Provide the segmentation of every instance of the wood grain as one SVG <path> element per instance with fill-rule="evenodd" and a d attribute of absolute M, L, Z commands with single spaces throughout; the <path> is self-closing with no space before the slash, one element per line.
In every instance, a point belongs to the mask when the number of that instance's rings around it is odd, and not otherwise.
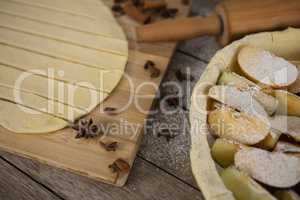
<path fill-rule="evenodd" d="M 118 86 L 105 101 L 96 108 L 87 118 L 92 117 L 99 123 L 108 126 L 112 124 L 118 128 L 118 131 L 112 127 L 105 133 L 109 135 L 100 140 L 119 142 L 120 148 L 114 153 L 104 151 L 100 146 L 97 140 L 74 140 L 75 132 L 69 128 L 45 135 L 25 135 L 15 134 L 0 127 L 0 148 L 11 152 L 20 154 L 26 157 L 74 172 L 103 182 L 120 186 L 124 185 L 127 179 L 127 175 L 119 177 L 107 167 L 118 158 L 122 158 L 132 165 L 142 137 L 142 128 L 160 83 L 166 70 L 176 45 L 175 43 L 153 44 L 138 44 L 131 39 L 134 38 L 132 29 L 139 24 L 125 16 L 117 19 L 125 31 L 129 39 L 129 59 L 125 72 L 131 79 L 133 84 L 133 88 L 130 87 L 130 83 L 125 75 Z M 21 15 L 26 14 L 30 17 L 38 15 L 39 11 L 36 6 L 28 5 L 21 0 L 13 1 L 9 0 L 1 2 L 15 5 L 10 12 L 14 13 L 19 9 L 26 4 L 26 9 L 34 11 L 31 13 L 18 13 Z M 54 23 L 58 23 L 65 26 L 74 24 L 79 21 L 88 21 L 87 18 L 77 14 L 75 18 L 69 17 L 70 13 L 63 12 L 56 10 L 61 16 L 68 16 L 67 21 L 51 21 Z M 142 69 L 147 60 L 152 60 L 161 71 L 161 75 L 157 78 L 151 78 L 149 71 Z M 131 94 L 135 101 L 130 101 L 127 109 L 113 116 L 107 114 L 100 111 L 107 107 L 114 107 L 118 108 L 125 106 Z M 182 17 L 187 15 L 189 7 L 181 5 L 181 0 L 169 0 L 168 2 L 170 7 L 179 8 L 178 17 Z M 47 8 L 40 20 L 52 19 L 53 14 L 51 9 Z M 140 85 L 146 81 L 152 84 L 144 87 L 137 91 Z M 87 26 L 87 30 L 94 30 L 92 26 Z M 135 129 L 125 129 L 123 128 L 134 126 Z M 143 99 L 145 94 L 150 95 L 147 99 Z M 107 1 L 110 5 L 112 0 Z M 98 26 L 95 31 L 100 30 Z M 55 4 L 60 3 L 55 0 Z"/>
<path fill-rule="evenodd" d="M 34 200 L 38 199 L 49 200 L 57 200 L 61 199 L 59 198 L 28 177 L 11 165 L 9 164 L 4 160 L 0 157 L 0 170 L 1 174 L 0 179 L 0 199 L 3 200 L 12 200 L 16 199 L 21 200 Z"/>
<path fill-rule="evenodd" d="M 183 109 L 182 107 L 189 108 L 190 93 L 199 77 L 206 66 L 206 64 L 189 56 L 176 52 L 170 64 L 168 73 L 162 82 L 160 89 L 161 96 L 157 97 L 159 102 L 152 107 L 152 110 L 159 112 L 149 116 L 147 127 L 139 153 L 139 155 L 160 167 L 173 174 L 180 179 L 195 187 L 197 187 L 193 179 L 190 167 L 189 153 L 190 145 L 189 124 L 187 116 L 188 111 Z M 177 90 L 176 88 L 164 85 L 169 82 L 177 83 L 183 93 L 181 99 L 183 104 L 176 108 L 166 105 L 162 108 L 173 112 L 170 113 L 162 111 L 160 105 L 165 97 L 167 95 L 174 94 Z M 185 81 L 179 82 L 174 73 L 179 70 L 186 71 L 190 70 L 195 80 L 190 82 Z M 161 129 L 167 126 L 173 133 L 171 134 L 178 135 L 168 142 L 166 138 L 157 136 Z"/>
<path fill-rule="evenodd" d="M 204 18 L 199 16 L 191 18 L 180 19 L 176 20 L 167 20 L 143 26 L 144 27 L 138 27 L 136 33 L 137 31 L 137 40 L 140 42 L 150 42 L 173 41 L 181 41 L 186 40 L 205 35 L 218 35 L 221 30 L 221 23 L 217 15 L 212 15 Z"/>
<path fill-rule="evenodd" d="M 139 158 L 135 162 L 132 174 L 130 175 L 128 183 L 124 187 L 120 188 L 101 183 L 69 172 L 61 169 L 51 167 L 44 164 L 8 153 L 0 151 L 0 155 L 18 167 L 23 171 L 52 190 L 64 199 L 81 200 L 105 200 L 109 199 L 114 200 L 127 200 L 156 199 L 193 200 L 195 199 L 202 200 L 201 193 L 178 180 L 172 176 L 167 174 L 159 169 Z M 1 182 L 2 177 L 0 177 Z"/>
<path fill-rule="evenodd" d="M 295 28 L 300 27 L 300 23 L 298 19 L 300 18 L 300 2 L 297 0 L 288 0 L 284 1 L 278 0 L 267 0 L 263 1 L 257 0 L 247 1 L 231 0 L 227 0 L 218 5 L 216 11 L 222 19 L 224 26 L 224 30 L 219 39 L 219 40 L 222 45 L 226 45 L 235 40 L 239 39 L 247 34 L 256 33 L 264 31 L 273 31 L 287 28 L 288 27 L 293 27 Z"/>

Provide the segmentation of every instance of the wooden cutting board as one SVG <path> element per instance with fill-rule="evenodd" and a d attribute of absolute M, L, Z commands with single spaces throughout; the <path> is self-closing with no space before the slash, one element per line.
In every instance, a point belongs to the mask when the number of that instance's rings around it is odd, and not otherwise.
<path fill-rule="evenodd" d="M 0 148 L 6 151 L 14 153 L 57 167 L 98 180 L 103 182 L 120 186 L 124 185 L 127 179 L 128 175 L 119 176 L 107 167 L 117 159 L 122 158 L 132 166 L 142 138 L 144 123 L 146 119 L 159 85 L 164 75 L 176 45 L 175 43 L 138 44 L 133 41 L 133 29 L 137 24 L 126 16 L 122 16 L 117 19 L 125 31 L 129 40 L 129 59 L 126 68 L 125 73 L 133 78 L 133 86 L 135 90 L 133 97 L 136 100 L 130 102 L 127 109 L 116 115 L 110 115 L 98 112 L 99 107 L 112 107 L 119 108 L 124 106 L 129 102 L 130 96 L 130 84 L 124 76 L 117 87 L 106 100 L 91 113 L 86 118 L 93 118 L 96 122 L 104 124 L 119 124 L 117 128 L 111 127 L 109 134 L 100 140 L 104 142 L 118 142 L 119 146 L 115 152 L 107 152 L 100 146 L 98 139 L 75 139 L 76 132 L 69 128 L 64 129 L 51 134 L 37 135 L 16 134 L 0 127 Z M 181 0 L 168 0 L 169 7 L 179 9 L 178 17 L 182 17 L 187 15 L 190 6 L 181 5 Z M 161 75 L 157 78 L 151 78 L 149 71 L 144 70 L 144 64 L 149 60 L 153 61 L 161 71 Z M 104 0 L 105 4 L 112 6 L 114 0 Z M 140 85 L 146 81 L 153 83 L 153 85 Z M 49 1 L 50 5 L 53 2 L 53 6 L 57 1 Z M 18 2 L 20 0 L 6 0 Z"/>

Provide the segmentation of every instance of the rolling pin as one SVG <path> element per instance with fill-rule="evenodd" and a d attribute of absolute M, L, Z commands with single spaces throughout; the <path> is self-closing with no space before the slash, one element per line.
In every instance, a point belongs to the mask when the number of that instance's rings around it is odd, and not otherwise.
<path fill-rule="evenodd" d="M 201 36 L 208 35 L 212 35 L 217 36 L 221 44 L 224 45 L 247 34 L 252 33 L 282 29 L 289 27 L 300 27 L 300 0 L 225 0 L 217 5 L 215 10 L 209 17 L 195 17 L 171 20 L 166 20 L 151 24 L 142 26 L 136 28 L 136 33 L 137 41 L 142 42 L 158 42 L 177 41 L 190 39 Z"/>

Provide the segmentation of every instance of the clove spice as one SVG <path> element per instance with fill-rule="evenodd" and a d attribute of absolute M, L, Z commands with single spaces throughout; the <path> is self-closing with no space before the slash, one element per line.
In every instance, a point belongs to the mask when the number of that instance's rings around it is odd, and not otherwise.
<path fill-rule="evenodd" d="M 156 64 L 152 61 L 148 60 L 145 64 L 144 66 L 144 70 L 145 68 L 146 70 L 150 68 L 150 67 L 154 67 L 155 65 Z"/>
<path fill-rule="evenodd" d="M 130 165 L 124 160 L 120 158 L 119 158 L 110 165 L 108 166 L 112 171 L 113 173 L 117 173 L 118 175 L 120 174 L 124 174 L 129 173 L 130 169 Z"/>
<path fill-rule="evenodd" d="M 126 2 L 128 0 L 114 0 L 114 4 L 120 4 Z"/>
<path fill-rule="evenodd" d="M 114 4 L 111 9 L 112 9 L 112 11 L 120 16 L 121 15 L 125 14 L 125 13 L 122 6 L 119 4 Z"/>
<path fill-rule="evenodd" d="M 143 0 L 131 0 L 134 6 L 138 7 L 143 5 Z"/>
<path fill-rule="evenodd" d="M 181 2 L 182 4 L 187 6 L 188 4 L 189 6 L 190 1 L 188 0 L 181 0 Z"/>
<path fill-rule="evenodd" d="M 115 142 L 105 143 L 101 141 L 100 140 L 100 144 L 106 151 L 110 152 L 111 151 L 116 151 L 116 150 L 118 147 L 118 142 Z"/>
<path fill-rule="evenodd" d="M 152 18 L 157 18 L 155 17 L 161 15 L 159 16 L 166 18 L 174 18 L 179 10 L 175 8 L 168 8 L 168 4 L 167 4 L 166 0 L 114 0 L 114 5 L 112 6 L 112 10 L 115 14 L 120 16 L 121 15 L 125 14 L 128 16 L 141 24 L 147 24 L 152 22 Z M 183 5 L 184 4 L 188 4 L 190 2 L 187 0 L 182 0 Z"/>
<path fill-rule="evenodd" d="M 155 78 L 159 77 L 161 72 L 160 71 L 158 68 L 157 69 L 154 62 L 149 60 L 149 61 L 146 62 L 144 66 L 145 71 L 146 70 L 149 70 L 151 74 L 150 75 L 151 78 Z"/>
<path fill-rule="evenodd" d="M 117 113 L 117 111 L 116 113 L 117 109 L 113 107 L 106 107 L 104 110 L 105 113 L 109 115 L 116 115 Z"/>
<path fill-rule="evenodd" d="M 151 15 L 148 13 L 146 13 L 142 12 L 141 8 L 140 8 L 134 4 L 138 4 L 136 3 L 131 2 L 127 2 L 123 5 L 123 9 L 126 14 L 133 19 L 142 24 L 147 24 L 151 22 Z"/>

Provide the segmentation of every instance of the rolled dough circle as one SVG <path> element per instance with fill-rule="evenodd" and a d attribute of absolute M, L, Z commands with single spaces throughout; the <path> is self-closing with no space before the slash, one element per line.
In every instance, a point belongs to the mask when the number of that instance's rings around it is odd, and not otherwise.
<path fill-rule="evenodd" d="M 96 106 L 106 99 L 122 78 L 128 58 L 128 44 L 125 34 L 108 7 L 100 0 L 13 0 L 0 2 L 0 125 L 13 132 L 20 133 L 48 133 L 64 128 L 70 123 L 92 111 Z"/>

